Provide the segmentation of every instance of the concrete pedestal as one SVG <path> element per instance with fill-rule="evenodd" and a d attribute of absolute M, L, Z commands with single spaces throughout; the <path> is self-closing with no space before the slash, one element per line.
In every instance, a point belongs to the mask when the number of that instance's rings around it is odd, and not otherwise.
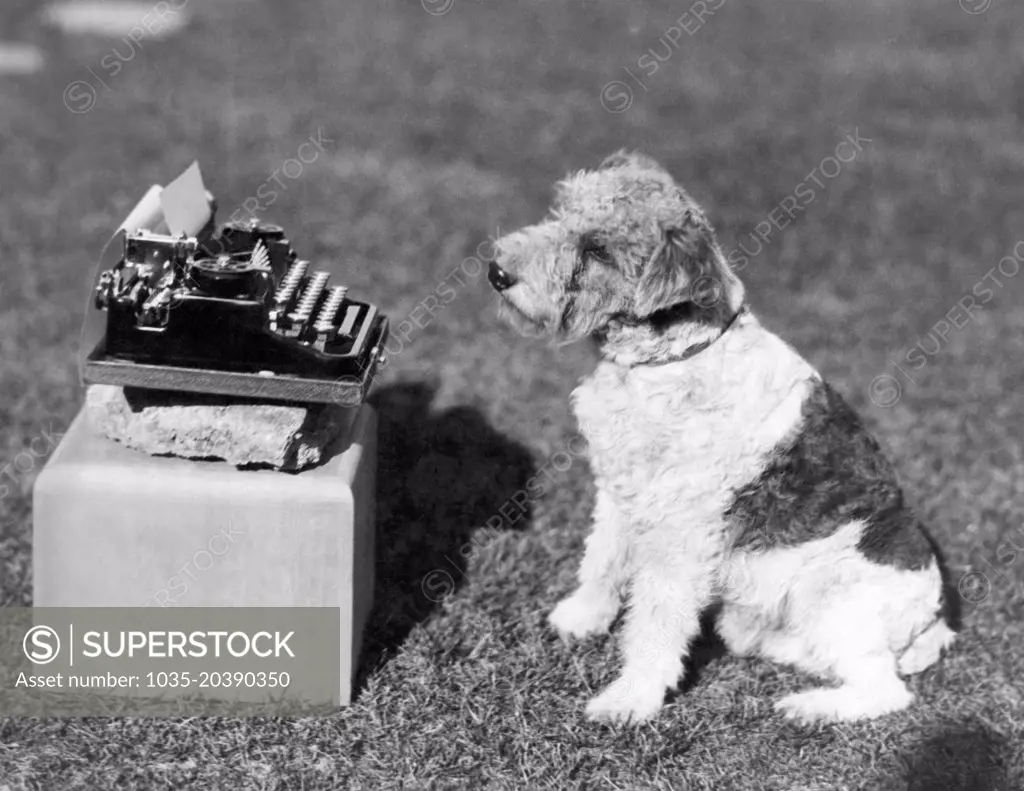
<path fill-rule="evenodd" d="M 35 483 L 33 553 L 35 607 L 97 606 L 278 607 L 324 606 L 341 607 L 340 678 L 343 704 L 349 702 L 364 624 L 371 608 L 373 591 L 376 419 L 372 409 L 364 404 L 346 432 L 331 447 L 326 464 L 295 474 L 266 470 L 240 470 L 225 462 L 149 456 L 95 434 L 84 412 L 79 414 Z"/>

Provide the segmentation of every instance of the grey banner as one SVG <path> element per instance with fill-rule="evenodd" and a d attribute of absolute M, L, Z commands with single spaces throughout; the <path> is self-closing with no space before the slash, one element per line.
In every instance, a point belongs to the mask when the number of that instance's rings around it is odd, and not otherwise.
<path fill-rule="evenodd" d="M 106 716 L 269 716 L 326 715 L 338 711 L 340 696 L 340 608 L 88 608 L 0 608 L 0 715 L 51 717 Z"/>

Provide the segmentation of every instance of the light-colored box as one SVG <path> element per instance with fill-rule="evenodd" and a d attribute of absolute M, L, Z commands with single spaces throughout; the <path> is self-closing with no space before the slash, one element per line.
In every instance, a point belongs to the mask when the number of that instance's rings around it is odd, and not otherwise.
<path fill-rule="evenodd" d="M 83 409 L 35 482 L 33 547 L 34 603 L 36 607 L 95 606 L 281 607 L 312 606 L 340 607 L 341 632 L 340 657 L 341 703 L 349 703 L 364 627 L 372 602 L 374 575 L 374 524 L 376 448 L 376 416 L 364 403 L 348 430 L 333 444 L 327 463 L 297 474 L 265 470 L 240 470 L 225 462 L 150 456 L 95 434 Z"/>

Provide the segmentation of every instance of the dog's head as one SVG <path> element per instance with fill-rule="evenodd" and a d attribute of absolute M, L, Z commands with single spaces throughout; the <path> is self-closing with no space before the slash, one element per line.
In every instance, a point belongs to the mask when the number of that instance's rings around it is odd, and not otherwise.
<path fill-rule="evenodd" d="M 495 260 L 489 264 L 489 280 L 502 298 L 505 316 L 524 334 L 548 336 L 570 341 L 603 331 L 614 320 L 635 324 L 654 320 L 661 311 L 690 303 L 693 320 L 708 320 L 709 312 L 723 315 L 737 310 L 743 299 L 743 286 L 727 266 L 710 226 L 698 206 L 653 159 L 642 155 L 620 152 L 609 157 L 595 170 L 572 174 L 556 186 L 556 201 L 547 219 L 498 239 Z"/>

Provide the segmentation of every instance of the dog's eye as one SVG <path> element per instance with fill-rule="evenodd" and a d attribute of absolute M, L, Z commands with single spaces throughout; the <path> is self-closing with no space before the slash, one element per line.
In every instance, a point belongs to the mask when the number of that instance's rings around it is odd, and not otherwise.
<path fill-rule="evenodd" d="M 613 264 L 613 259 L 611 255 L 603 245 L 591 243 L 584 247 L 583 251 L 583 255 L 605 265 L 609 265 Z"/>

